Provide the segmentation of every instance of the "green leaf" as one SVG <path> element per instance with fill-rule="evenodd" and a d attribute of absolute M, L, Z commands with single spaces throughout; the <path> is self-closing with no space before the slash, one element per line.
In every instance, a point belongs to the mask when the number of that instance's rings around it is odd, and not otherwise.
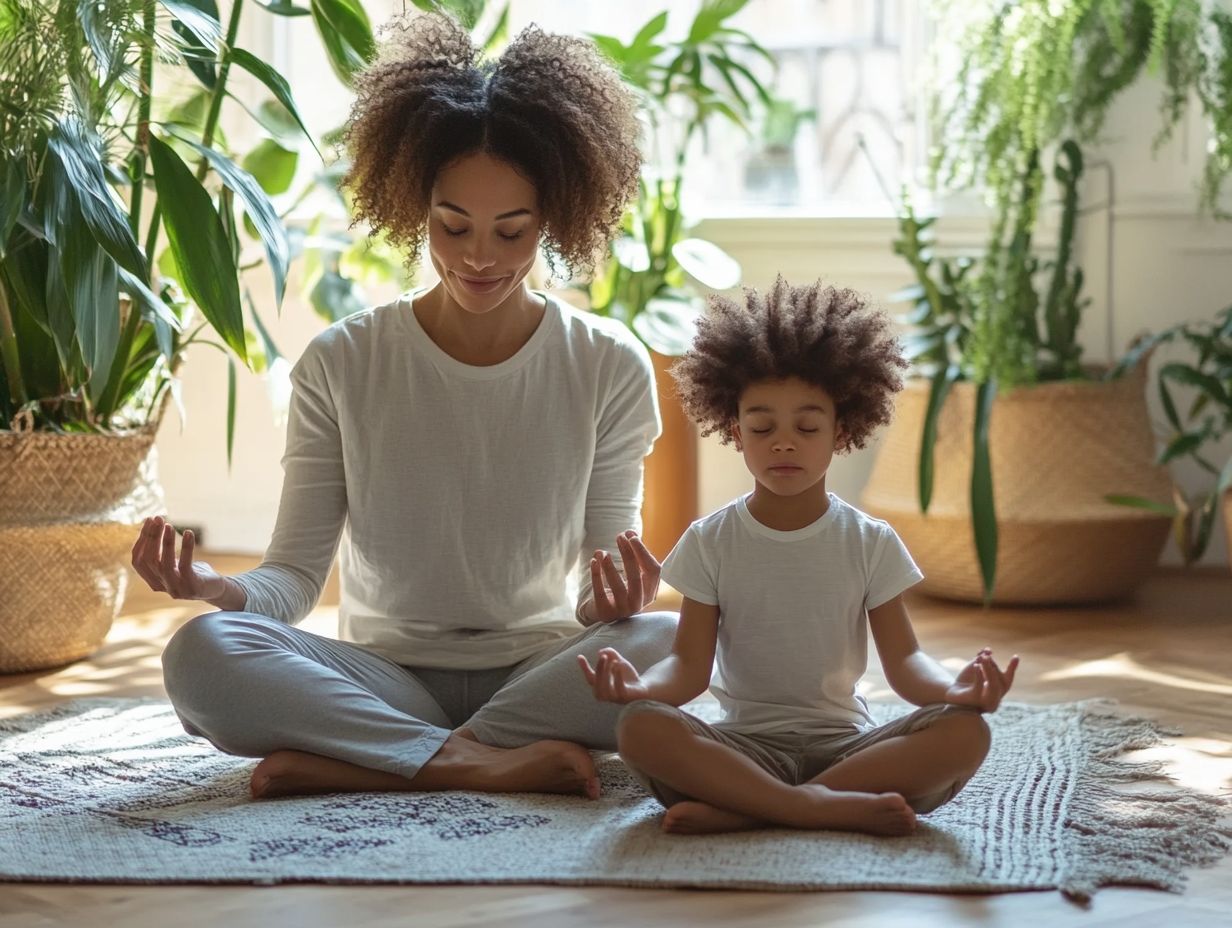
<path fill-rule="evenodd" d="M 724 55 L 720 59 L 713 62 L 718 66 L 719 60 L 724 62 L 724 68 L 733 70 L 740 74 L 750 86 L 761 101 L 762 105 L 768 108 L 774 105 L 775 101 L 763 83 L 742 63 Z M 716 57 L 711 55 L 712 60 Z M 726 70 L 723 71 L 726 77 Z"/>
<path fill-rule="evenodd" d="M 115 260 L 120 266 L 142 279 L 148 278 L 146 261 L 133 235 L 126 217 L 118 205 L 103 174 L 101 153 L 94 151 L 81 135 L 59 123 L 48 140 L 50 152 L 54 153 L 65 172 L 69 186 L 76 194 L 81 216 L 89 227 L 94 238 Z"/>
<path fill-rule="evenodd" d="M 254 76 L 270 90 L 300 127 L 314 149 L 324 163 L 324 159 L 298 111 L 288 83 L 278 71 L 249 52 L 241 48 L 234 48 L 230 54 L 230 60 Z"/>
<path fill-rule="evenodd" d="M 1206 436 L 1200 432 L 1185 432 L 1172 439 L 1159 456 L 1159 464 L 1166 464 L 1177 458 L 1194 452 L 1205 442 Z"/>
<path fill-rule="evenodd" d="M 1112 504 L 1141 509 L 1172 517 L 1179 515 L 1177 508 L 1171 505 L 1136 496 L 1110 494 L 1104 496 L 1104 500 Z"/>
<path fill-rule="evenodd" d="M 28 240 L 24 245 L 15 249 L 0 265 L 0 276 L 7 285 L 13 299 L 11 306 L 14 311 L 20 310 L 27 323 L 25 333 L 17 330 L 17 343 L 21 359 L 22 375 L 29 395 L 58 394 L 61 369 L 69 371 L 79 356 L 75 338 L 75 326 L 60 279 L 58 260 L 53 248 L 44 240 Z"/>
<path fill-rule="evenodd" d="M 311 11 L 307 8 L 296 6 L 289 0 L 256 0 L 257 3 L 271 13 L 278 15 L 289 17 L 304 16 L 311 15 Z"/>
<path fill-rule="evenodd" d="M 632 329 L 648 346 L 661 354 L 671 357 L 683 355 L 690 347 L 696 332 L 696 324 L 702 313 L 700 301 L 695 299 L 681 299 L 666 297 L 659 297 L 648 300 L 643 310 L 634 315 L 631 324 Z"/>
<path fill-rule="evenodd" d="M 119 299 L 115 264 L 94 239 L 88 226 L 82 221 L 70 219 L 61 228 L 60 243 L 57 249 L 61 275 L 74 321 L 77 342 L 90 375 L 91 387 L 101 387 L 111 369 L 119 339 Z"/>
<path fill-rule="evenodd" d="M 304 133 L 295 118 L 281 102 L 275 99 L 267 99 L 253 109 L 244 106 L 252 116 L 272 138 L 288 150 L 296 150 L 304 137 Z M 235 98 L 241 105 L 245 105 L 241 99 Z"/>
<path fill-rule="evenodd" d="M 226 434 L 227 457 L 228 471 L 232 465 L 236 417 L 237 391 L 236 365 L 233 357 L 228 356 L 227 360 L 228 366 L 228 384 Z"/>
<path fill-rule="evenodd" d="M 376 45 L 368 18 L 358 0 L 311 0 L 311 10 L 314 21 L 336 75 L 349 86 L 355 74 L 376 56 Z"/>
<path fill-rule="evenodd" d="M 4 258 L 7 252 L 7 239 L 16 224 L 24 205 L 25 181 L 25 168 L 20 158 L 11 158 L 4 161 L 3 168 L 0 172 L 0 261 Z"/>
<path fill-rule="evenodd" d="M 503 8 L 496 23 L 489 33 L 487 38 L 480 44 L 480 49 L 483 54 L 489 56 L 494 55 L 499 48 L 508 42 L 509 32 L 509 25 L 510 3 L 507 2 Z"/>
<path fill-rule="evenodd" d="M 1161 381 L 1165 378 L 1194 387 L 1202 391 L 1223 406 L 1227 407 L 1232 404 L 1219 380 L 1192 367 L 1179 363 L 1170 363 L 1163 366 L 1158 373 Z"/>
<path fill-rule="evenodd" d="M 181 273 L 184 289 L 230 348 L 242 359 L 246 359 L 242 310 L 239 293 L 237 271 L 223 224 L 206 191 L 171 147 L 156 136 L 150 135 L 150 154 L 160 203 L 171 249 Z"/>
<path fill-rule="evenodd" d="M 182 324 L 161 299 L 150 290 L 143 281 L 136 278 L 123 269 L 119 268 L 120 289 L 128 293 L 131 299 L 145 310 L 143 314 L 153 327 L 158 346 L 163 355 L 170 361 L 174 352 L 173 333 L 182 331 Z"/>
<path fill-rule="evenodd" d="M 216 82 L 216 60 L 221 30 L 217 0 L 180 0 L 164 4 L 175 18 L 173 29 L 182 39 L 185 64 L 204 86 L 212 90 Z M 188 21 L 176 11 L 180 9 L 184 10 Z M 198 34 L 197 28 L 204 32 L 205 38 Z"/>
<path fill-rule="evenodd" d="M 160 4 L 166 8 L 176 22 L 194 36 L 207 51 L 216 53 L 222 36 L 222 30 L 218 15 L 217 6 L 212 0 L 157 0 Z"/>
<path fill-rule="evenodd" d="M 326 269 L 310 292 L 309 298 L 312 305 L 319 315 L 327 321 L 332 323 L 365 309 L 367 303 L 355 281 L 341 275 L 336 270 Z"/>
<path fill-rule="evenodd" d="M 911 284 L 893 293 L 886 298 L 886 302 L 905 302 L 909 301 L 913 302 L 918 301 L 926 296 L 925 288 L 919 284 Z"/>
<path fill-rule="evenodd" d="M 617 65 L 621 65 L 625 62 L 626 54 L 626 46 L 617 38 L 603 34 L 589 33 L 589 37 L 602 52 Z"/>
<path fill-rule="evenodd" d="M 974 537 L 985 593 L 985 604 L 991 602 L 995 585 L 998 543 L 998 530 L 996 518 L 989 440 L 991 413 L 997 390 L 995 381 L 990 380 L 978 386 L 973 439 L 973 454 L 970 491 L 971 513 Z"/>
<path fill-rule="evenodd" d="M 62 365 L 59 348 L 43 322 L 35 318 L 34 313 L 40 310 L 46 315 L 45 298 L 42 292 L 49 264 L 55 268 L 56 262 L 47 260 L 47 249 L 44 244 L 40 254 L 31 254 L 35 249 L 23 248 L 14 253 L 10 259 L 0 264 L 0 278 L 9 284 L 11 291 L 18 291 L 14 284 L 16 265 L 24 263 L 30 265 L 20 273 L 26 278 L 21 284 L 25 294 L 10 304 L 19 358 L 18 366 L 26 394 L 33 397 L 58 395 L 63 392 Z M 68 345 L 73 346 L 71 332 Z"/>
<path fill-rule="evenodd" d="M 614 259 L 622 266 L 634 273 L 643 273 L 649 270 L 651 266 L 651 256 L 645 244 L 631 236 L 619 236 L 612 242 L 611 253 Z"/>
<path fill-rule="evenodd" d="M 1165 380 L 1162 376 L 1157 379 L 1159 393 L 1162 407 L 1169 422 L 1175 430 L 1179 432 L 1183 430 L 1175 404 Z"/>
<path fill-rule="evenodd" d="M 262 187 L 254 176 L 236 165 L 224 155 L 212 149 L 190 141 L 191 145 L 208 160 L 211 166 L 221 177 L 224 184 L 236 194 L 243 203 L 246 212 L 255 226 L 267 256 L 274 279 L 276 303 L 280 308 L 283 299 L 289 262 L 289 246 L 284 227 L 276 211 Z M 293 163 L 290 172 L 294 173 Z"/>
<path fill-rule="evenodd" d="M 706 0 L 695 18 L 686 41 L 690 44 L 697 44 L 708 39 L 718 31 L 726 19 L 738 12 L 746 5 L 747 0 Z"/>
<path fill-rule="evenodd" d="M 668 20 L 669 10 L 664 10 L 652 18 L 641 28 L 632 41 L 632 47 L 643 47 L 651 45 L 654 39 L 664 31 Z"/>
<path fill-rule="evenodd" d="M 257 183 L 259 188 L 269 195 L 278 195 L 286 192 L 292 184 L 298 163 L 298 156 L 296 152 L 288 150 L 275 141 L 268 139 L 260 143 L 243 158 L 243 168 Z"/>
<path fill-rule="evenodd" d="M 738 262 L 715 244 L 700 238 L 689 238 L 676 242 L 671 249 L 671 254 L 685 271 L 707 287 L 717 290 L 723 290 L 733 288 L 739 284 L 742 276 L 742 269 Z"/>
<path fill-rule="evenodd" d="M 942 409 L 953 384 L 960 376 L 960 369 L 955 365 L 951 365 L 938 371 L 931 382 L 928 403 L 922 432 L 918 463 L 918 495 L 921 512 L 926 514 L 929 508 L 934 485 L 934 462 L 937 422 Z"/>

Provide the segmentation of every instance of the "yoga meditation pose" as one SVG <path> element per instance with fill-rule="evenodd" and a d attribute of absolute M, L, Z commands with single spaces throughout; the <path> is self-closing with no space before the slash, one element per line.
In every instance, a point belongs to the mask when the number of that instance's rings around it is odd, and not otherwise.
<path fill-rule="evenodd" d="M 186 729 L 232 754 L 263 758 L 250 779 L 254 797 L 334 791 L 463 789 L 599 794 L 589 748 L 613 750 L 619 706 L 595 702 L 572 657 L 616 646 L 637 667 L 648 668 L 670 652 L 677 616 L 643 612 L 656 595 L 660 567 L 637 537 L 644 460 L 660 429 L 649 355 L 622 324 L 581 312 L 528 287 L 526 279 L 542 243 L 553 261 L 584 268 L 602 253 L 637 187 L 640 165 L 634 97 L 588 41 L 526 29 L 495 62 L 481 62 L 466 32 L 446 17 L 399 18 L 387 32 L 379 57 L 361 77 L 347 135 L 355 213 L 415 261 L 424 243 L 440 283 L 337 322 L 313 340 L 294 369 L 281 500 L 274 535 L 260 567 L 225 577 L 194 558 L 194 538 L 160 518 L 148 520 L 133 548 L 132 564 L 149 585 L 179 599 L 206 600 L 221 610 L 195 617 L 174 634 L 162 658 L 167 692 Z M 342 589 L 337 640 L 295 627 L 314 608 L 339 548 Z"/>
<path fill-rule="evenodd" d="M 893 529 L 826 491 L 826 475 L 834 454 L 863 447 L 876 427 L 888 421 L 905 362 L 883 314 L 872 311 L 852 291 L 787 285 L 781 277 L 765 296 L 747 290 L 747 306 L 716 296 L 689 352 L 673 369 L 684 405 L 703 430 L 735 443 L 755 481 L 753 491 L 694 523 L 663 563 L 663 578 L 684 596 L 672 654 L 649 670 L 615 646 L 576 656 L 597 700 L 626 705 L 618 723 L 618 751 L 637 776 L 667 809 L 662 827 L 673 833 L 706 833 L 777 825 L 901 835 L 915 830 L 917 813 L 929 812 L 952 799 L 980 766 L 989 748 L 989 730 L 980 713 L 995 711 L 1014 680 L 1017 655 L 1001 670 L 986 647 L 954 677 L 920 650 L 901 594 L 923 577 Z M 869 627 L 890 687 L 920 710 L 877 726 L 856 686 L 866 668 Z M 710 686 L 716 656 L 718 672 L 711 689 L 723 709 L 723 719 L 711 725 L 678 708 Z"/>

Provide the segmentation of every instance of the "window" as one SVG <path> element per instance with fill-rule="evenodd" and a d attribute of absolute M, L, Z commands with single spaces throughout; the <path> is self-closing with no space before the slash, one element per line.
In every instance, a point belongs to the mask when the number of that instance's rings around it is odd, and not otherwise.
<path fill-rule="evenodd" d="M 690 153 L 685 199 L 690 216 L 799 215 L 892 216 L 895 196 L 903 179 L 916 176 L 924 158 L 923 135 L 918 117 L 915 80 L 919 70 L 923 15 L 917 0 L 752 0 L 730 23 L 752 34 L 780 63 L 773 92 L 782 102 L 748 134 L 725 122 L 716 122 Z M 681 37 L 699 9 L 699 0 L 624 0 L 620 3 L 581 3 L 574 0 L 509 0 L 510 36 L 533 21 L 549 31 L 608 34 L 628 42 L 642 25 L 664 9 L 669 9 L 668 37 Z M 299 96 L 313 130 L 325 131 L 344 120 L 350 96 L 330 75 L 307 17 L 282 21 L 282 35 L 275 35 L 276 58 Z M 375 26 L 411 4 L 408 0 L 365 0 Z M 486 36 L 504 3 L 490 0 L 475 33 Z M 768 81 L 771 69 L 763 61 L 753 69 Z"/>

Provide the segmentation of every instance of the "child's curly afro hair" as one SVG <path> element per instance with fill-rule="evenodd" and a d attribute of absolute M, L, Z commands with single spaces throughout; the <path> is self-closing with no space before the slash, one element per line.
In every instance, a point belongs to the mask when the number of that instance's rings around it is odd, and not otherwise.
<path fill-rule="evenodd" d="M 797 378 L 824 389 L 834 399 L 840 430 L 836 452 L 863 448 L 874 430 L 892 419 L 894 394 L 903 388 L 901 372 L 908 366 L 885 314 L 869 307 L 854 291 L 816 285 L 792 286 L 780 276 L 764 296 L 749 287 L 744 304 L 719 296 L 710 297 L 708 314 L 701 320 L 691 348 L 672 368 L 684 410 L 698 423 L 704 436 L 718 432 L 723 443 L 732 440 L 732 427 L 737 423 L 740 397 L 752 383 Z"/>
<path fill-rule="evenodd" d="M 590 267 L 607 244 L 637 186 L 641 165 L 636 98 L 589 40 L 546 33 L 532 25 L 519 34 L 496 61 L 482 61 L 466 30 L 445 15 L 411 12 L 395 18 L 385 27 L 380 55 L 356 80 L 357 95 L 344 136 L 351 164 L 342 184 L 353 193 L 355 222 L 363 220 L 408 254 L 408 266 L 417 258 L 426 233 L 432 187 L 440 169 L 470 152 L 485 152 L 508 162 L 536 187 L 547 251 L 577 270 Z"/>

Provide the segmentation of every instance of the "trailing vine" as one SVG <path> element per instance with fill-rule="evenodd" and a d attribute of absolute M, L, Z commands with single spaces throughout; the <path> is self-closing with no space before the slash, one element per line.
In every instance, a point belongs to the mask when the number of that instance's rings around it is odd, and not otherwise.
<path fill-rule="evenodd" d="M 1081 172 L 1081 145 L 1097 142 L 1114 99 L 1148 70 L 1157 74 L 1163 86 L 1156 149 L 1168 139 L 1194 99 L 1198 100 L 1212 136 L 1199 188 L 1200 208 L 1219 218 L 1232 218 L 1219 201 L 1232 167 L 1232 13 L 1212 0 L 963 0 L 939 0 L 941 31 L 949 40 L 938 44 L 939 53 L 955 56 L 957 63 L 929 97 L 936 145 L 930 157 L 934 182 L 943 188 L 981 188 L 992 211 L 992 230 L 970 292 L 970 329 L 962 362 L 965 376 L 982 383 L 993 379 L 1003 388 L 1044 379 L 1082 377 L 1076 344 L 1077 316 L 1088 301 L 1081 297 L 1082 271 L 1067 269 L 1078 195 L 1069 175 Z M 1032 244 L 1049 162 L 1055 160 L 1054 176 L 1062 184 L 1067 217 L 1060 245 L 1063 257 L 1045 266 L 1034 253 Z M 1042 301 L 1035 277 L 1047 269 L 1054 270 Z M 1066 159 L 1052 152 L 1065 140 Z"/>

